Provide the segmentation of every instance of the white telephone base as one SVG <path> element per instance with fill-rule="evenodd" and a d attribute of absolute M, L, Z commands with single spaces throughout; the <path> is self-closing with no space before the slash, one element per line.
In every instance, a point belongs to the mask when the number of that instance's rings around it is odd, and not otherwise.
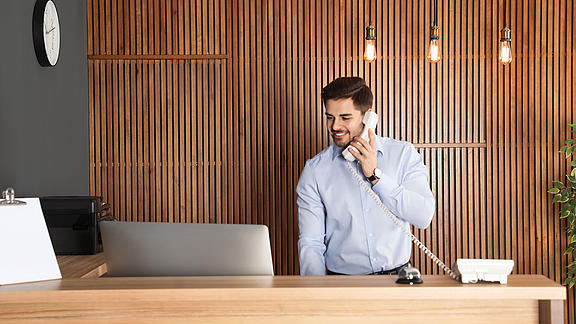
<path fill-rule="evenodd" d="M 462 283 L 476 283 L 480 281 L 496 282 L 500 282 L 500 284 L 506 284 L 508 275 L 510 274 L 514 265 L 514 260 L 477 259 L 458 259 L 453 267 L 453 271 L 460 277 Z"/>

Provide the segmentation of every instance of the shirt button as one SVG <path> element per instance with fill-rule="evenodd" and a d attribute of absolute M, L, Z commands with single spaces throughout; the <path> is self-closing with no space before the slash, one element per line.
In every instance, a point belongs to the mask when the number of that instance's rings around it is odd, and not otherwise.
<path fill-rule="evenodd" d="M 371 237 L 373 236 L 373 233 L 370 233 L 368 234 L 370 238 Z"/>
<path fill-rule="evenodd" d="M 376 258 L 372 258 L 372 261 L 376 261 Z"/>

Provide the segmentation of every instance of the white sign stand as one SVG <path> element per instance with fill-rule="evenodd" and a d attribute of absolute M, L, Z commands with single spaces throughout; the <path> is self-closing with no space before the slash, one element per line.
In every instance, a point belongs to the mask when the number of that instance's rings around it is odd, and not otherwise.
<path fill-rule="evenodd" d="M 0 205 L 0 285 L 44 280 L 61 279 L 61 274 L 49 235 L 39 200 L 38 198 L 19 199 L 27 204 L 10 206 Z"/>

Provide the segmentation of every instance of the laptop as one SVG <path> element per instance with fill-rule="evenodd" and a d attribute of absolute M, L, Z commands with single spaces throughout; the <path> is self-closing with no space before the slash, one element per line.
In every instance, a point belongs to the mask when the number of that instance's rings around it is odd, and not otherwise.
<path fill-rule="evenodd" d="M 233 276 L 256 275 L 274 275 L 268 228 L 264 225 L 217 224 L 167 223 L 103 221 L 99 223 L 109 276 Z"/>

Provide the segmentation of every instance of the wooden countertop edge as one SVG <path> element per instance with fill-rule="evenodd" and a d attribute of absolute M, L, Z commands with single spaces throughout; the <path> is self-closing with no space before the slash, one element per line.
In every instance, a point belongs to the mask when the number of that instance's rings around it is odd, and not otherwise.
<path fill-rule="evenodd" d="M 394 283 L 395 277 L 383 277 L 365 276 L 343 277 L 338 276 L 322 277 L 279 276 L 273 277 L 137 277 L 121 278 L 69 279 L 47 281 L 27 284 L 12 285 L 0 287 L 0 295 L 3 301 L 15 300 L 53 297 L 70 299 L 99 297 L 116 298 L 135 296 L 140 299 L 158 299 L 160 295 L 165 300 L 220 298 L 237 298 L 241 296 L 254 299 L 262 298 L 315 299 L 367 299 L 502 299 L 543 299 L 566 300 L 566 288 L 543 276 L 531 275 L 525 276 L 510 276 L 508 285 L 488 283 L 474 284 L 461 284 L 443 276 L 423 276 L 424 285 L 399 285 Z"/>
<path fill-rule="evenodd" d="M 103 276 L 103 275 L 107 273 L 107 265 L 104 263 L 90 271 L 81 276 L 81 278 L 85 279 L 90 278 L 99 278 Z"/>

